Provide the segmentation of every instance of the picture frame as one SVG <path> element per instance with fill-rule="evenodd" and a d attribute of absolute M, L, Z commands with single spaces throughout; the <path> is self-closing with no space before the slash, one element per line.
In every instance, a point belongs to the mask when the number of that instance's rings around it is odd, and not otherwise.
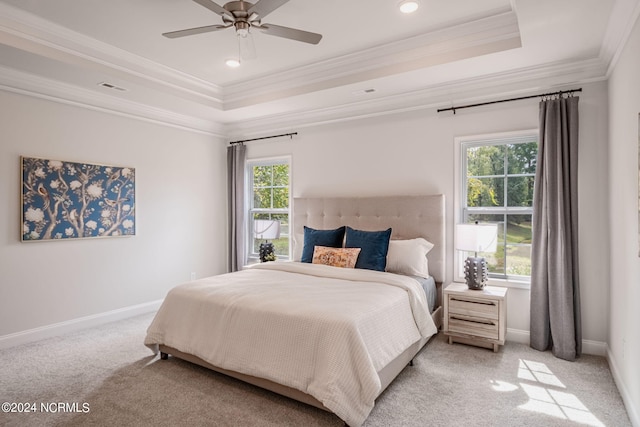
<path fill-rule="evenodd" d="M 136 232 L 135 205 L 135 168 L 118 166 L 113 166 L 21 156 L 21 238 L 21 242 L 29 242 L 109 237 L 134 236 Z"/>

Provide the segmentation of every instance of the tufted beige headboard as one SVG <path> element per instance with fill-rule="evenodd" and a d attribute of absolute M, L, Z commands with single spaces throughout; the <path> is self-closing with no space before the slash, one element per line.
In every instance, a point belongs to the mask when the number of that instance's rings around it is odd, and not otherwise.
<path fill-rule="evenodd" d="M 415 196 L 358 197 L 352 198 L 341 197 L 333 198 L 293 198 L 294 260 L 300 260 L 303 244 L 303 226 L 319 229 L 334 229 L 343 225 L 358 229 L 373 231 L 392 228 L 392 239 L 406 239 L 422 237 L 434 244 L 434 248 L 428 253 L 429 271 L 436 281 L 442 284 L 445 276 L 445 210 L 444 195 Z"/>

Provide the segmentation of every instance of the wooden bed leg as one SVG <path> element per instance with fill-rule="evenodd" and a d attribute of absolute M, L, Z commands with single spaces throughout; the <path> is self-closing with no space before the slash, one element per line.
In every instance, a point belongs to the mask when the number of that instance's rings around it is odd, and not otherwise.
<path fill-rule="evenodd" d="M 412 358 L 409 363 L 409 366 L 414 366 L 414 362 Z"/>
<path fill-rule="evenodd" d="M 168 354 L 163 352 L 161 352 L 160 355 L 161 360 L 167 360 L 168 358 Z"/>

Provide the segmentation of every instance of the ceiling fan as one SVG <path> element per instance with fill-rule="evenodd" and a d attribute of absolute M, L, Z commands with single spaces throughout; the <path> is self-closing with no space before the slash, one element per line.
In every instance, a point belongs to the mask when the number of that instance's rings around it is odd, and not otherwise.
<path fill-rule="evenodd" d="M 175 38 L 216 31 L 234 27 L 239 40 L 241 57 L 248 59 L 253 56 L 251 42 L 246 40 L 250 35 L 250 28 L 255 28 L 266 34 L 312 44 L 318 44 L 322 38 L 321 34 L 314 33 L 287 27 L 260 22 L 264 17 L 287 2 L 289 0 L 259 0 L 255 3 L 241 0 L 228 2 L 222 7 L 210 0 L 192 0 L 222 17 L 223 25 L 211 25 L 164 33 L 162 35 L 169 38 Z"/>

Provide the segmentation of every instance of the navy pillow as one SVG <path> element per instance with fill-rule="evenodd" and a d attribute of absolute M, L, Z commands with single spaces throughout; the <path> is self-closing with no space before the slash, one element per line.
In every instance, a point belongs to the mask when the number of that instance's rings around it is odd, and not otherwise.
<path fill-rule="evenodd" d="M 392 230 L 391 228 L 383 231 L 368 231 L 356 230 L 346 226 L 346 239 L 345 248 L 362 248 L 356 263 L 355 268 L 367 269 L 381 271 L 385 271 L 386 265 L 386 260 L 389 246 L 389 242 Z"/>
<path fill-rule="evenodd" d="M 301 258 L 301 262 L 312 263 L 313 255 L 315 246 L 322 246 L 338 248 L 342 248 L 344 238 L 345 230 L 344 226 L 338 228 L 334 230 L 318 230 L 305 226 L 304 227 L 304 244 Z"/>

